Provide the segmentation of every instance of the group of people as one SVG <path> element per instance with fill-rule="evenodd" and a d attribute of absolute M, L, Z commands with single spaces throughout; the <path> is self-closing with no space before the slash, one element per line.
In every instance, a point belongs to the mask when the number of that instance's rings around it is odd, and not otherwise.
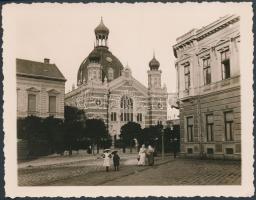
<path fill-rule="evenodd" d="M 109 149 L 105 149 L 103 154 L 102 156 L 104 160 L 103 162 L 103 166 L 107 167 L 106 168 L 107 173 L 108 172 L 111 164 L 110 165 L 111 159 L 113 156 L 113 163 L 115 171 L 119 171 L 119 168 L 120 158 L 117 152 L 118 151 L 112 151 L 114 152 L 110 153 L 111 150 Z"/>
<path fill-rule="evenodd" d="M 145 145 L 143 144 L 140 149 L 139 151 L 138 158 L 138 164 L 139 166 L 143 166 L 146 165 L 146 157 L 148 161 L 148 163 L 149 167 L 154 165 L 154 148 L 150 145 L 148 145 L 148 148 L 145 148 Z"/>
<path fill-rule="evenodd" d="M 147 149 L 146 147 L 145 149 L 145 145 L 143 144 L 140 149 L 139 152 L 137 160 L 138 160 L 138 166 L 142 166 L 146 165 L 146 157 L 147 159 L 149 167 L 154 165 L 154 149 L 150 144 Z M 105 149 L 102 155 L 103 159 L 103 166 L 106 167 L 106 171 L 108 172 L 110 168 L 111 164 L 111 157 L 113 160 L 114 171 L 119 171 L 120 159 L 119 154 L 118 156 L 118 151 L 113 151 L 112 153 L 110 149 Z"/>

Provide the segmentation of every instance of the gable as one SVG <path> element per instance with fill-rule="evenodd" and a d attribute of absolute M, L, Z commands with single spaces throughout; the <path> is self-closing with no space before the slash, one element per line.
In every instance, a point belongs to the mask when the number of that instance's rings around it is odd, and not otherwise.
<path fill-rule="evenodd" d="M 38 89 L 34 87 L 31 87 L 26 90 L 29 92 L 40 92 L 40 90 L 38 90 Z"/>
<path fill-rule="evenodd" d="M 52 90 L 46 91 L 50 94 L 55 95 L 60 94 L 60 92 L 54 89 L 50 89 Z"/>
<path fill-rule="evenodd" d="M 117 79 L 113 81 L 109 84 L 109 88 L 110 92 L 113 91 L 119 92 L 122 94 L 126 93 L 130 93 L 131 95 L 135 95 L 143 96 L 147 97 L 147 88 L 142 84 L 134 78 L 132 77 L 131 77 L 128 79 L 122 76 Z"/>

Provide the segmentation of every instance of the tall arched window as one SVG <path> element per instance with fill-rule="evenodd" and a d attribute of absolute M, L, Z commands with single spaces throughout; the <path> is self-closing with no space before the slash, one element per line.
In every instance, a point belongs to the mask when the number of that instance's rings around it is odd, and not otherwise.
<path fill-rule="evenodd" d="M 121 112 L 121 121 L 133 121 L 133 100 L 130 98 L 126 96 L 123 96 L 121 99 L 120 106 L 121 110 L 120 114 Z"/>
<path fill-rule="evenodd" d="M 109 68 L 108 71 L 108 80 L 113 80 L 114 78 L 114 72 L 112 68 Z"/>

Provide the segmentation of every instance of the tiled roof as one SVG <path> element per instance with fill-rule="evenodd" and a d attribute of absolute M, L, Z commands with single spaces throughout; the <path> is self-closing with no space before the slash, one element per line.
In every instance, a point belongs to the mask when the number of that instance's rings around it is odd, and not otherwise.
<path fill-rule="evenodd" d="M 36 78 L 47 79 L 51 79 L 55 80 L 66 81 L 65 77 L 63 75 L 55 64 L 40 62 L 22 59 L 18 59 L 17 57 L 16 62 L 16 74 L 19 76 L 27 76 Z"/>

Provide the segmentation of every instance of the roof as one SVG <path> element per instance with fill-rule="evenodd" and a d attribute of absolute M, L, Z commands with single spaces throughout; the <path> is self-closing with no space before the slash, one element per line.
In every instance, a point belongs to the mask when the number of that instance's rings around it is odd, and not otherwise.
<path fill-rule="evenodd" d="M 22 59 L 17 58 L 16 61 L 16 75 L 19 76 L 24 76 L 36 78 L 45 79 L 49 79 L 62 81 L 66 81 L 65 77 L 63 75 L 55 64 L 40 62 Z"/>

